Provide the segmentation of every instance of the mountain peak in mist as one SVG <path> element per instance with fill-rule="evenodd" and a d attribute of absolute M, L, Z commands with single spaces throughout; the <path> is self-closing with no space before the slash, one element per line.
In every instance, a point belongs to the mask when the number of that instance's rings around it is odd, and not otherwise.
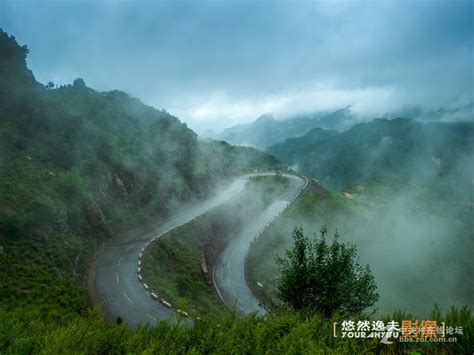
<path fill-rule="evenodd" d="M 402 117 L 392 119 L 378 118 L 371 121 L 357 124 L 345 132 L 329 131 L 316 128 L 301 137 L 290 139 L 270 147 L 266 150 L 290 166 L 299 166 L 303 173 L 318 177 L 321 182 L 336 188 L 373 176 L 396 176 L 418 183 L 427 180 L 446 185 L 445 181 L 450 181 L 451 185 L 468 186 L 472 175 L 474 173 L 472 164 L 467 164 L 474 149 L 474 124 L 470 122 L 437 122 L 425 123 Z"/>
<path fill-rule="evenodd" d="M 351 112 L 351 107 L 348 106 L 332 112 L 316 114 L 298 115 L 276 120 L 272 114 L 266 114 L 259 117 L 253 122 L 249 124 L 237 125 L 223 131 L 218 137 L 233 144 L 253 146 L 262 149 L 290 138 L 300 137 L 317 127 L 334 130 L 341 130 L 349 128 L 355 121 Z"/>
<path fill-rule="evenodd" d="M 274 116 L 271 114 L 265 114 L 260 116 L 253 122 L 256 123 L 261 123 L 274 122 L 275 120 Z"/>

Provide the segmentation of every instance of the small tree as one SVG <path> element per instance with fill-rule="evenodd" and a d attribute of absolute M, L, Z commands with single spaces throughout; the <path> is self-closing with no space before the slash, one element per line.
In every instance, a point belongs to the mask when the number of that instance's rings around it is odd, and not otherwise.
<path fill-rule="evenodd" d="M 76 78 L 73 82 L 73 86 L 76 87 L 81 88 L 85 88 L 86 86 L 86 85 L 83 79 L 81 78 Z"/>
<path fill-rule="evenodd" d="M 324 225 L 321 229 L 321 236 L 311 241 L 304 235 L 302 227 L 295 227 L 292 237 L 294 241 L 293 248 L 286 251 L 286 258 L 277 257 L 277 263 L 280 269 L 280 276 L 277 289 L 279 298 L 292 310 L 314 310 L 328 317 L 337 312 L 344 314 L 356 314 L 361 312 L 366 308 L 374 304 L 378 299 L 374 278 L 368 265 L 362 266 L 358 263 L 356 247 L 350 244 L 340 243 L 337 230 L 331 245 L 326 240 L 327 229 Z"/>

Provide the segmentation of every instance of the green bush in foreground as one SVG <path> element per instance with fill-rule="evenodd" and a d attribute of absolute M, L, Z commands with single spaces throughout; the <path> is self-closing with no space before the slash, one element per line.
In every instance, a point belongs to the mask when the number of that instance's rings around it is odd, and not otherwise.
<path fill-rule="evenodd" d="M 474 317 L 467 308 L 457 309 L 453 308 L 442 317 L 439 313 L 433 315 L 453 325 L 463 327 L 463 334 L 457 336 L 457 343 L 403 343 L 393 338 L 393 344 L 388 345 L 381 343 L 379 339 L 351 339 L 332 336 L 332 322 L 343 320 L 337 318 L 327 319 L 317 315 L 304 317 L 297 313 L 272 315 L 265 319 L 254 315 L 240 318 L 230 313 L 217 320 L 197 320 L 192 328 L 181 322 L 175 324 L 160 321 L 155 327 L 146 326 L 131 331 L 124 325 L 111 325 L 94 311 L 83 317 L 73 317 L 63 324 L 24 317 L 20 312 L 6 312 L 0 308 L 0 353 L 42 353 L 46 354 L 95 353 L 181 353 L 196 354 L 200 353 L 233 354 L 251 353 L 256 354 L 274 353 L 299 354 L 332 353 L 336 354 L 355 353 L 406 353 L 412 351 L 423 353 L 470 353 L 473 348 Z M 407 314 L 387 316 L 387 319 L 395 319 L 399 316 L 413 317 Z"/>
<path fill-rule="evenodd" d="M 281 300 L 293 310 L 312 310 L 329 317 L 336 312 L 343 314 L 358 314 L 376 302 L 378 298 L 375 281 L 368 265 L 362 266 L 357 262 L 357 251 L 355 246 L 339 242 L 337 231 L 331 244 L 326 241 L 327 227 L 322 227 L 321 232 L 321 237 L 312 241 L 304 235 L 302 227 L 295 227 L 292 235 L 294 243 L 293 248 L 286 251 L 286 258 L 278 257 L 276 262 L 280 267 L 280 276 L 278 286 L 278 294 Z"/>

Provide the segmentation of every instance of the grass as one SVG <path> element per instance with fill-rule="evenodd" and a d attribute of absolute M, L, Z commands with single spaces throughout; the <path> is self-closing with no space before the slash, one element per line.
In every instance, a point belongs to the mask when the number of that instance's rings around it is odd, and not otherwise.
<path fill-rule="evenodd" d="M 89 300 L 84 280 L 80 278 L 75 278 L 70 275 L 82 275 L 87 267 L 87 248 L 83 243 L 81 239 L 73 235 L 65 235 L 47 245 L 39 246 L 35 243 L 25 240 L 13 240 L 0 236 L 0 244 L 5 249 L 0 255 L 0 291 L 1 307 L 6 310 L 13 310 L 27 318 L 38 319 L 51 322 L 59 322 L 71 315 L 86 314 Z M 84 247 L 82 255 L 76 252 L 82 246 Z M 56 251 L 61 244 L 61 252 Z M 65 238 L 69 242 L 63 245 Z"/>
<path fill-rule="evenodd" d="M 201 269 L 201 251 L 198 246 L 186 239 L 185 234 L 196 232 L 196 226 L 186 226 L 170 233 L 148 248 L 144 254 L 142 264 L 142 274 L 148 285 L 162 297 L 169 301 L 175 308 L 181 309 L 196 317 L 205 314 L 221 314 L 226 311 L 216 296 L 214 289 L 211 283 L 207 281 Z"/>
<path fill-rule="evenodd" d="M 8 354 L 27 353 L 60 354 L 87 353 L 131 353 L 162 354 L 176 353 L 185 354 L 351 354 L 357 353 L 398 354 L 416 353 L 465 354 L 472 352 L 473 346 L 474 317 L 468 309 L 452 309 L 442 315 L 435 311 L 432 319 L 443 319 L 450 325 L 463 327 L 463 335 L 457 335 L 457 343 L 404 343 L 396 341 L 390 345 L 381 344 L 379 339 L 351 339 L 332 336 L 332 322 L 336 320 L 339 324 L 343 320 L 337 317 L 327 320 L 317 315 L 277 314 L 262 318 L 253 315 L 241 318 L 230 313 L 215 319 L 206 319 L 196 322 L 193 327 L 188 327 L 183 324 L 159 323 L 154 327 L 142 327 L 131 331 L 124 326 L 110 325 L 97 312 L 92 311 L 84 316 L 69 317 L 63 324 L 36 319 L 26 320 L 14 313 L 6 312 L 0 308 L 0 352 Z M 386 315 L 385 321 L 395 319 L 417 319 L 407 314 Z"/>

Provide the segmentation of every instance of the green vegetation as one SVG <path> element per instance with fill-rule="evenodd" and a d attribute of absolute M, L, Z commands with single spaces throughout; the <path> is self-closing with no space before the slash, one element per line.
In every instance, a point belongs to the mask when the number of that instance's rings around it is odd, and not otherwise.
<path fill-rule="evenodd" d="M 189 223 L 175 229 L 164 236 L 150 246 L 144 253 L 142 267 L 142 274 L 148 285 L 177 308 L 184 310 L 193 316 L 217 317 L 227 311 L 218 298 L 211 281 L 213 268 L 216 262 L 218 255 L 223 249 L 230 238 L 241 229 L 244 223 L 246 223 L 265 208 L 287 188 L 288 180 L 280 175 L 276 175 L 272 177 L 260 177 L 252 178 L 244 191 L 230 201 Z M 204 262 L 206 266 L 207 274 L 202 268 Z"/>
<path fill-rule="evenodd" d="M 293 248 L 286 251 L 286 257 L 278 257 L 276 261 L 280 269 L 280 274 L 277 287 L 279 297 L 290 309 L 298 311 L 304 310 L 316 312 L 329 318 L 336 312 L 343 315 L 352 315 L 361 313 L 365 309 L 373 305 L 378 299 L 374 278 L 368 265 L 361 266 L 356 259 L 357 251 L 356 246 L 339 242 L 339 237 L 337 231 L 331 244 L 326 241 L 327 227 L 321 228 L 321 236 L 311 240 L 305 236 L 302 227 L 295 227 L 292 237 L 294 243 Z"/>
<path fill-rule="evenodd" d="M 122 92 L 116 91 L 99 93 L 87 87 L 82 79 L 76 79 L 73 84 L 54 88 L 36 82 L 33 75 L 26 67 L 27 48 L 18 46 L 15 39 L 2 31 L 0 35 L 1 64 L 0 69 L 0 158 L 1 184 L 0 233 L 13 237 L 17 235 L 30 238 L 50 239 L 61 232 L 51 226 L 63 225 L 82 234 L 97 234 L 108 237 L 132 226 L 145 223 L 151 219 L 163 218 L 184 204 L 206 196 L 217 182 L 251 167 L 279 169 L 283 166 L 272 157 L 250 148 L 233 147 L 223 142 L 197 140 L 197 135 L 177 119 L 163 110 L 157 110 Z"/>
<path fill-rule="evenodd" d="M 316 128 L 301 137 L 288 139 L 284 142 L 269 147 L 267 151 L 291 166 L 296 166 L 300 172 L 316 177 L 326 186 L 341 189 L 350 184 L 358 183 L 372 176 L 387 176 L 401 178 L 443 192 L 448 196 L 455 195 L 462 198 L 466 189 L 471 187 L 471 178 L 474 172 L 474 166 L 469 163 L 474 149 L 474 122 L 436 123 L 421 123 L 410 119 L 398 118 L 393 120 L 377 119 L 370 122 L 358 124 L 342 133 Z"/>
<path fill-rule="evenodd" d="M 345 198 L 340 194 L 326 189 L 310 178 L 310 182 L 302 193 L 263 233 L 255 242 L 246 261 L 246 271 L 248 283 L 254 294 L 270 309 L 276 309 L 281 307 L 281 303 L 277 295 L 276 283 L 277 283 L 278 268 L 275 260 L 278 255 L 283 255 L 287 249 L 291 248 L 292 244 L 291 236 L 295 225 L 301 225 L 304 230 L 314 230 L 322 225 L 337 226 L 340 231 L 344 233 L 356 229 L 353 227 L 368 225 L 370 221 L 361 210 L 354 206 L 351 200 Z M 263 284 L 263 288 L 257 286 L 257 282 Z"/>
<path fill-rule="evenodd" d="M 457 335 L 457 343 L 437 343 L 423 342 L 403 343 L 396 341 L 390 345 L 381 344 L 379 339 L 351 339 L 339 337 L 335 338 L 332 334 L 333 320 L 339 323 L 344 319 L 335 317 L 329 320 L 316 315 L 284 314 L 270 315 L 266 319 L 253 316 L 241 318 L 231 314 L 212 320 L 197 321 L 193 327 L 188 327 L 182 323 L 177 325 L 160 321 L 155 327 L 141 327 L 135 330 L 130 330 L 125 326 L 112 325 L 97 313 L 92 311 L 82 316 L 73 316 L 65 317 L 62 322 L 55 322 L 29 317 L 23 317 L 17 313 L 6 312 L 0 308 L 0 352 L 13 354 L 24 353 L 62 354 L 83 353 L 149 353 L 166 354 L 170 353 L 207 354 L 251 353 L 256 354 L 312 354 L 323 353 L 327 354 L 366 353 L 389 354 L 423 353 L 466 354 L 471 352 L 474 346 L 474 317 L 468 309 L 452 309 L 444 314 L 434 311 L 429 318 L 438 322 L 445 321 L 446 325 L 463 327 L 463 335 Z M 416 316 L 399 313 L 385 316 L 384 321 L 409 319 L 416 320 Z"/>
<path fill-rule="evenodd" d="M 0 30 L 0 237 L 5 240 L 4 244 L 24 248 L 25 253 L 54 249 L 55 253 L 48 253 L 44 262 L 60 268 L 73 263 L 78 265 L 74 268 L 65 268 L 73 279 L 83 279 L 92 253 L 102 242 L 119 237 L 131 229 L 165 218 L 171 213 L 184 205 L 206 196 L 217 183 L 246 169 L 256 167 L 279 170 L 283 166 L 272 157 L 250 148 L 233 147 L 224 142 L 200 141 L 195 133 L 170 114 L 150 107 L 122 92 L 116 91 L 100 93 L 88 88 L 82 79 L 75 80 L 73 84 L 55 88 L 38 83 L 26 66 L 27 47 L 19 47 L 14 38 Z"/>
<path fill-rule="evenodd" d="M 142 274 L 146 282 L 155 292 L 168 301 L 176 308 L 183 310 L 194 316 L 201 316 L 205 314 L 222 315 L 225 311 L 224 307 L 219 301 L 212 285 L 209 275 L 205 275 L 201 267 L 203 256 L 199 247 L 184 236 L 191 236 L 194 240 L 195 235 L 202 235 L 202 227 L 196 231 L 197 222 L 192 222 L 169 233 L 150 246 L 144 254 L 142 266 Z"/>
<path fill-rule="evenodd" d="M 0 237 L 0 243 L 3 247 L 3 251 L 0 255 L 0 309 L 5 312 L 10 312 L 24 321 L 58 322 L 60 325 L 70 317 L 87 314 L 87 308 L 89 301 L 87 291 L 83 285 L 80 275 L 84 275 L 87 269 L 87 265 L 80 261 L 78 251 L 84 244 L 83 240 L 73 235 L 64 235 L 53 242 L 42 246 L 27 240 L 14 240 L 4 237 Z M 3 323 L 6 318 L 0 317 Z"/>
<path fill-rule="evenodd" d="M 300 314 L 274 314 L 265 319 L 252 316 L 241 318 L 223 312 L 200 269 L 202 250 L 208 267 L 212 266 L 222 244 L 229 233 L 239 228 L 239 215 L 255 213 L 271 199 L 272 192 L 254 204 L 236 201 L 237 207 L 209 212 L 190 234 L 184 227 L 164 241 L 163 249 L 152 250 L 146 258 L 167 257 L 181 275 L 185 266 L 189 277 L 165 280 L 154 286 L 195 315 L 212 311 L 217 315 L 195 323 L 193 327 L 162 322 L 153 327 L 140 327 L 134 330 L 111 324 L 96 310 L 92 310 L 85 285 L 88 266 L 92 254 L 101 244 L 154 221 L 162 219 L 185 204 L 206 196 L 216 183 L 241 172 L 256 169 L 284 170 L 284 166 L 273 157 L 250 148 L 233 147 L 224 142 L 202 141 L 180 121 L 163 110 L 156 110 L 122 92 L 95 92 L 80 78 L 71 85 L 56 87 L 51 83 L 45 86 L 37 82 L 26 66 L 27 47 L 19 47 L 14 38 L 0 32 L 0 246 L 0 353 L 169 353 L 338 353 L 430 351 L 467 353 L 473 350 L 473 315 L 466 309 L 452 309 L 444 315 L 436 313 L 431 318 L 465 328 L 456 344 L 396 343 L 388 347 L 375 340 L 352 340 L 332 337 L 332 323 L 318 315 L 304 317 Z M 270 233 L 278 225 L 283 235 L 303 209 L 312 217 L 319 216 L 331 225 L 344 226 L 340 214 L 355 217 L 369 225 L 373 224 L 360 205 L 350 199 L 312 183 L 294 206 L 269 228 Z M 397 314 L 386 319 L 417 319 L 413 316 Z M 163 269 L 148 269 L 150 279 Z M 287 241 L 276 238 L 276 250 Z M 269 250 L 265 244 L 256 250 Z"/>
<path fill-rule="evenodd" d="M 316 231 L 323 225 L 336 226 L 343 240 L 357 245 L 361 263 L 369 264 L 374 275 L 380 297 L 375 306 L 376 314 L 382 314 L 401 309 L 426 316 L 436 302 L 445 310 L 452 304 L 460 307 L 464 305 L 472 306 L 473 284 L 464 281 L 471 278 L 474 266 L 472 258 L 469 254 L 473 247 L 472 230 L 472 213 L 467 204 L 456 204 L 449 200 L 440 198 L 438 194 L 395 178 L 373 177 L 361 183 L 352 185 L 340 193 L 326 189 L 312 179 L 304 191 L 264 232 L 255 242 L 246 261 L 246 275 L 249 287 L 268 309 L 279 310 L 283 306 L 277 295 L 278 270 L 274 259 L 292 246 L 291 236 L 294 225 L 301 225 L 305 231 Z M 409 272 L 401 272 L 409 266 Z M 414 290 L 413 284 L 420 285 Z"/>
<path fill-rule="evenodd" d="M 66 333 L 85 324 L 94 329 L 89 313 L 90 302 L 86 287 L 88 267 L 93 253 L 102 243 L 120 237 L 132 229 L 139 229 L 151 222 L 162 219 L 185 204 L 206 196 L 216 183 L 248 169 L 284 169 L 283 165 L 272 157 L 250 148 L 233 147 L 224 142 L 200 141 L 197 136 L 176 118 L 164 111 L 156 110 L 120 91 L 100 93 L 88 88 L 82 79 L 76 79 L 72 85 L 57 87 L 39 84 L 26 66 L 27 47 L 19 47 L 14 38 L 0 30 L 0 295 L 0 351 L 25 352 L 46 347 L 53 332 L 66 338 Z M 115 330 L 105 324 L 101 317 L 94 316 L 105 330 L 102 334 L 98 327 L 96 335 L 100 338 Z"/>

